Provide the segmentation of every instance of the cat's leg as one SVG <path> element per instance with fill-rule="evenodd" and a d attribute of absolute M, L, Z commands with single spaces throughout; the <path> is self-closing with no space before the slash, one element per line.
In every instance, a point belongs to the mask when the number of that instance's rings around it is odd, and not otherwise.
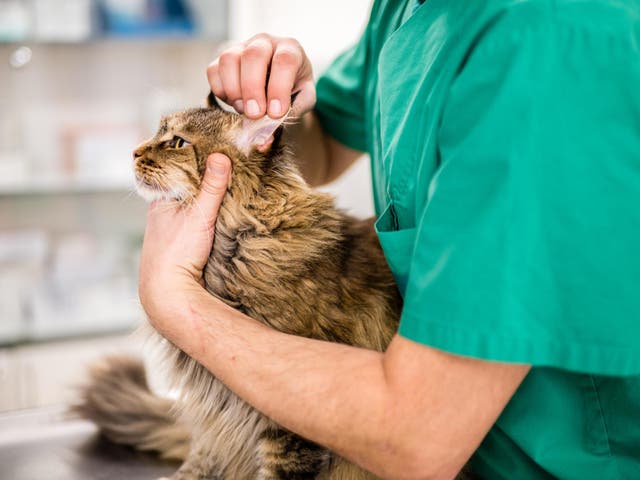
<path fill-rule="evenodd" d="M 169 478 L 163 477 L 157 480 L 220 480 L 223 478 L 218 473 L 214 459 L 212 459 L 210 449 L 201 441 L 200 444 L 193 445 L 186 459 L 177 471 Z"/>
<path fill-rule="evenodd" d="M 257 452 L 259 467 L 257 480 L 314 480 L 328 463 L 330 454 L 328 450 L 295 434 L 278 428 L 264 430 L 258 442 Z"/>

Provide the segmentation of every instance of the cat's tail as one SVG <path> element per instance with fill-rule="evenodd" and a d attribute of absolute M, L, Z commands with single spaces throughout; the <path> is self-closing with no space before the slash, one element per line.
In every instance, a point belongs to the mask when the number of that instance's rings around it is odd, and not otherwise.
<path fill-rule="evenodd" d="M 155 395 L 148 386 L 144 366 L 141 360 L 126 356 L 111 356 L 92 366 L 89 381 L 81 387 L 79 403 L 71 407 L 71 412 L 96 423 L 103 435 L 113 442 L 130 446 L 140 450 L 157 452 L 163 458 L 175 460 L 184 460 L 188 452 L 190 437 L 187 427 L 179 422 L 172 410 L 173 401 Z"/>

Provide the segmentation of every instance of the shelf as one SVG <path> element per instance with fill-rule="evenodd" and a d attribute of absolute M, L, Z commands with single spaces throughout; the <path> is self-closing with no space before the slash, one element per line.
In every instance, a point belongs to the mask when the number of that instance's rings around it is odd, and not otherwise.
<path fill-rule="evenodd" d="M 0 183 L 0 196 L 31 195 L 50 195 L 73 194 L 84 194 L 118 192 L 134 192 L 135 188 L 133 180 L 121 179 L 86 179 L 82 180 L 64 179 L 49 179 L 47 180 L 33 180 L 22 182 L 8 183 L 4 184 Z"/>
<path fill-rule="evenodd" d="M 168 39 L 199 38 L 206 40 L 221 40 L 228 37 L 229 9 L 227 0 L 162 0 L 130 2 L 108 2 L 96 0 L 76 0 L 56 3 L 47 1 L 29 2 L 20 1 L 0 2 L 0 44 L 28 44 L 79 45 L 113 39 L 147 39 L 164 38 Z"/>
<path fill-rule="evenodd" d="M 9 40 L 5 39 L 0 39 L 0 47 L 15 48 L 26 45 L 32 47 L 67 47 L 71 48 L 107 44 L 143 44 L 182 43 L 187 44 L 192 43 L 196 44 L 203 43 L 211 44 L 228 40 L 228 37 L 224 35 L 194 35 L 175 33 L 176 34 L 140 35 L 109 35 L 89 37 L 81 40 L 44 40 L 32 38 L 16 39 Z"/>
<path fill-rule="evenodd" d="M 119 334 L 130 334 L 140 326 L 142 319 L 141 316 L 137 318 L 123 319 L 115 319 L 109 323 L 90 325 L 92 324 L 80 325 L 74 324 L 53 326 L 45 328 L 41 327 L 32 331 L 28 331 L 0 337 L 0 348 L 19 345 L 20 346 L 44 343 L 53 341 L 70 340 L 114 335 Z"/>

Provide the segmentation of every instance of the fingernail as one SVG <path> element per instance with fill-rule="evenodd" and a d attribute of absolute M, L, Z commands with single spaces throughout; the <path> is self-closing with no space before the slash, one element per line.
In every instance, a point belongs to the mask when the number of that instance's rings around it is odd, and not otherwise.
<path fill-rule="evenodd" d="M 218 157 L 214 157 L 214 158 L 210 160 L 210 166 L 214 175 L 219 176 L 223 176 L 226 172 L 226 162 Z"/>
<path fill-rule="evenodd" d="M 241 100 L 236 100 L 233 104 L 234 107 L 236 111 L 241 112 L 243 109 L 243 101 Z"/>
<path fill-rule="evenodd" d="M 250 115 L 254 116 L 259 114 L 259 106 L 257 101 L 253 99 L 246 101 L 246 113 Z"/>
<path fill-rule="evenodd" d="M 282 112 L 282 106 L 280 101 L 276 99 L 274 99 L 270 101 L 269 106 L 269 112 L 271 115 L 280 116 Z"/>

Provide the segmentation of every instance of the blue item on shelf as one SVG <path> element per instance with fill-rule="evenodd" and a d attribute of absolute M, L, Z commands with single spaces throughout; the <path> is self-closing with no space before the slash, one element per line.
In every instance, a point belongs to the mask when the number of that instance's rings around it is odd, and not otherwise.
<path fill-rule="evenodd" d="M 189 10 L 182 0 L 139 0 L 124 2 L 120 0 L 100 0 L 100 12 L 104 33 L 109 36 L 143 37 L 154 36 L 187 36 L 193 34 L 195 29 Z"/>

